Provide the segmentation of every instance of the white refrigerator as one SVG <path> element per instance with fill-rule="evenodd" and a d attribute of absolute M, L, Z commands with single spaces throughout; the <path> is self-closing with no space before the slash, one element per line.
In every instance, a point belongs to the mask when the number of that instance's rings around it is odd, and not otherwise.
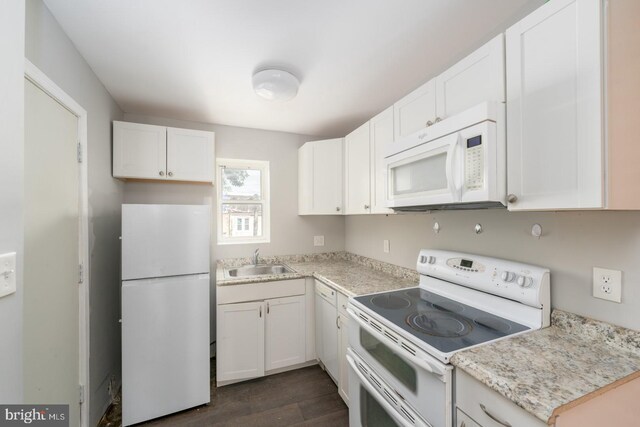
<path fill-rule="evenodd" d="M 210 266 L 210 233 L 211 213 L 208 205 L 146 205 L 124 204 L 122 208 L 122 312 L 122 423 L 126 426 L 210 402 L 209 318 Z"/>

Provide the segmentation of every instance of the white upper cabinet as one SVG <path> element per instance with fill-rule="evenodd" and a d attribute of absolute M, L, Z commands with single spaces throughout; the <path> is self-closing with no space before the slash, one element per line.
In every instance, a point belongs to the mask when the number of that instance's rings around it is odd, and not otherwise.
<path fill-rule="evenodd" d="M 343 211 L 343 138 L 308 142 L 301 147 L 298 152 L 298 214 L 303 215 L 327 215 L 336 214 L 341 215 Z"/>
<path fill-rule="evenodd" d="M 215 137 L 213 132 L 175 128 L 167 128 L 167 178 L 182 181 L 205 182 L 214 182 L 214 168 L 215 158 L 214 151 Z"/>
<path fill-rule="evenodd" d="M 370 167 L 371 171 L 370 186 L 370 202 L 371 207 L 370 212 L 376 214 L 386 214 L 394 212 L 390 209 L 385 207 L 386 199 L 386 170 L 384 164 L 385 152 L 389 144 L 392 144 L 394 140 L 394 121 L 393 106 L 387 109 L 370 120 L 370 154 L 371 160 Z"/>
<path fill-rule="evenodd" d="M 370 196 L 370 136 L 369 121 L 345 137 L 345 214 L 369 214 L 371 205 Z"/>
<path fill-rule="evenodd" d="M 410 135 L 423 128 L 428 126 L 436 121 L 436 88 L 435 79 L 432 79 L 400 100 L 395 103 L 393 107 L 394 113 L 394 140 Z"/>
<path fill-rule="evenodd" d="M 113 121 L 113 176 L 125 178 L 158 179 L 163 179 L 166 175 L 166 142 L 167 136 L 165 127 L 132 123 Z"/>
<path fill-rule="evenodd" d="M 603 131 L 601 2 L 596 0 L 556 0 L 547 3 L 506 31 L 507 80 L 507 137 L 509 210 L 523 210 L 602 208 L 604 203 L 603 184 Z"/>
<path fill-rule="evenodd" d="M 165 180 L 213 183 L 215 157 L 214 148 L 215 144 L 213 132 L 191 130 L 125 122 L 113 121 L 113 176 L 117 178 L 130 179 Z"/>
<path fill-rule="evenodd" d="M 504 35 L 500 34 L 489 42 L 478 49 L 438 76 L 436 82 L 437 117 L 442 120 L 487 101 L 505 102 L 505 58 Z"/>

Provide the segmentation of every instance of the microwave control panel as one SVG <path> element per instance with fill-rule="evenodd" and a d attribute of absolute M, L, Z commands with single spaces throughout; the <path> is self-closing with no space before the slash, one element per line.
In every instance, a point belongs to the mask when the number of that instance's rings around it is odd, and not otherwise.
<path fill-rule="evenodd" d="M 483 188 L 484 184 L 484 159 L 482 141 L 482 135 L 478 135 L 466 140 L 465 159 L 465 186 L 467 190 L 479 190 Z"/>

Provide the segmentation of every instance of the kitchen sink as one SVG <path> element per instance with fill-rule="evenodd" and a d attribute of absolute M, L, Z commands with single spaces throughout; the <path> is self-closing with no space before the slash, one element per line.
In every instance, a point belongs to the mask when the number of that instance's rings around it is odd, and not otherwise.
<path fill-rule="evenodd" d="M 226 270 L 227 277 L 244 277 L 268 275 L 277 275 L 291 273 L 294 271 L 287 266 L 280 264 L 259 264 L 257 265 L 246 265 L 241 267 L 233 268 Z"/>

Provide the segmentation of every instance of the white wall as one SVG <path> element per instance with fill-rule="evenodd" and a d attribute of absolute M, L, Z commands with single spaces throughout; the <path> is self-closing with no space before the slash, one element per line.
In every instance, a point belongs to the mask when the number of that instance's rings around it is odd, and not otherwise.
<path fill-rule="evenodd" d="M 345 250 L 409 268 L 415 268 L 418 251 L 422 248 L 447 249 L 499 257 L 545 266 L 551 269 L 552 306 L 589 317 L 640 330 L 640 212 L 542 212 L 510 213 L 505 210 L 477 210 L 473 211 L 450 211 L 427 214 L 408 214 L 384 216 L 352 216 L 346 218 Z M 592 270 L 594 266 L 623 270 L 622 305 L 591 297 Z M 538 240 L 530 236 L 531 227 L 535 222 L 542 225 L 545 234 Z M 384 239 L 390 239 L 391 251 L 386 254 L 382 251 Z M 442 230 L 437 235 L 432 232 L 433 221 L 439 221 Z M 473 230 L 475 223 L 482 223 L 484 232 L 477 236 Z"/>
<path fill-rule="evenodd" d="M 120 376 L 120 344 L 119 307 L 120 286 L 119 282 L 120 246 L 118 238 L 120 231 L 120 208 L 123 191 L 123 183 L 111 177 L 111 121 L 121 119 L 122 112 L 48 10 L 41 0 L 26 0 L 26 42 L 24 55 L 86 110 L 88 115 L 88 154 L 89 223 L 90 243 L 90 318 L 90 424 L 95 425 L 110 401 L 107 391 L 108 381 L 111 375 Z"/>
<path fill-rule="evenodd" d="M 17 293 L 0 298 L 0 392 L 0 403 L 21 403 L 23 398 L 22 361 L 22 311 L 23 232 L 23 206 L 24 96 L 24 21 L 25 5 L 23 0 L 1 1 L 0 4 L 0 94 L 0 253 L 18 252 L 16 275 L 17 279 Z"/>

